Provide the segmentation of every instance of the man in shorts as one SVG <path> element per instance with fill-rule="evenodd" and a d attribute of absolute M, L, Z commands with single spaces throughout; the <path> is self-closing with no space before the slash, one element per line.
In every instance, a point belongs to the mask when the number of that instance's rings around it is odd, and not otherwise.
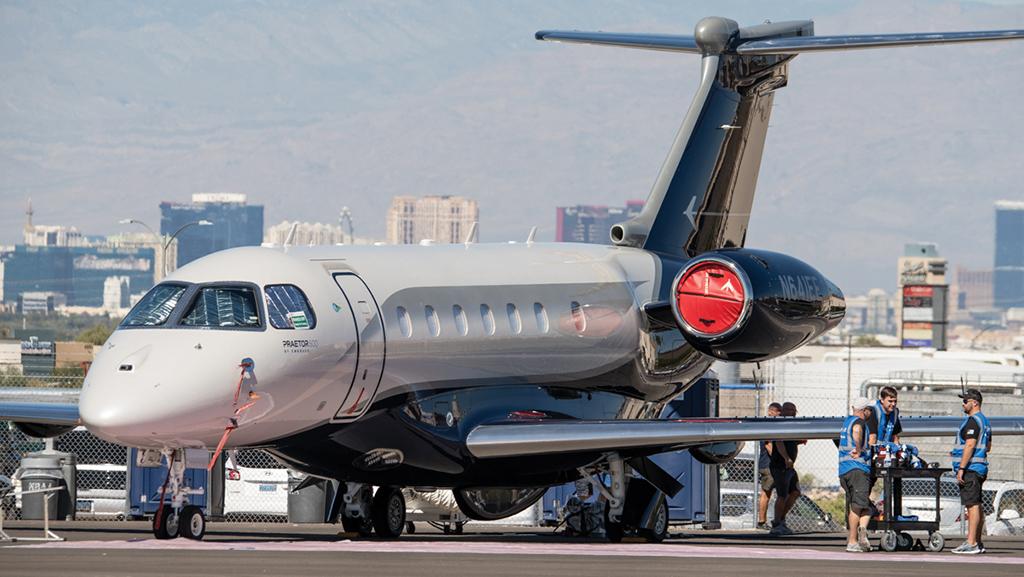
<path fill-rule="evenodd" d="M 840 484 L 846 495 L 846 502 L 848 529 L 847 552 L 870 552 L 872 548 L 867 538 L 867 525 L 870 518 L 870 453 L 866 445 L 867 429 L 865 420 L 871 412 L 871 403 L 865 396 L 853 400 L 851 415 L 844 421 L 839 440 L 838 469 Z"/>
<path fill-rule="evenodd" d="M 977 554 L 984 553 L 985 549 L 981 542 L 981 536 L 984 532 L 984 520 L 982 508 L 982 486 L 987 477 L 988 469 L 987 455 L 991 450 L 991 427 L 987 418 L 981 411 L 983 396 L 977 389 L 968 389 L 960 396 L 966 416 L 957 433 L 955 445 L 951 454 L 959 485 L 961 502 L 967 511 L 968 523 L 967 537 L 963 544 L 951 551 L 955 554 Z"/>
<path fill-rule="evenodd" d="M 776 500 L 772 527 L 770 531 L 771 535 L 789 535 L 793 532 L 785 523 L 786 516 L 801 494 L 797 472 L 794 467 L 798 452 L 799 441 L 788 441 L 776 440 L 771 442 L 773 448 L 770 461 L 770 469 L 776 493 Z M 782 407 L 782 417 L 795 417 L 797 413 L 796 404 L 787 401 Z"/>
<path fill-rule="evenodd" d="M 767 509 L 774 487 L 774 483 L 770 469 L 770 463 L 772 447 L 772 441 L 760 441 L 760 448 L 758 462 L 758 469 L 760 492 L 758 506 L 758 518 L 757 529 L 770 529 L 767 520 Z M 782 404 L 774 402 L 768 406 L 767 417 L 779 417 L 782 412 Z"/>

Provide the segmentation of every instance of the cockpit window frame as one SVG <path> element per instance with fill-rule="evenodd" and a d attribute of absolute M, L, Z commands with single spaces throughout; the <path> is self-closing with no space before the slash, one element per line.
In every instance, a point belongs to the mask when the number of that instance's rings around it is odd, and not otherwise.
<path fill-rule="evenodd" d="M 169 321 L 173 321 L 173 328 L 186 330 L 263 332 L 267 330 L 266 313 L 263 301 L 264 296 L 260 287 L 255 283 L 244 281 L 211 281 L 213 282 L 197 283 L 193 284 L 180 301 L 187 303 L 184 307 L 180 304 L 173 312 Z M 182 320 L 192 308 L 204 288 L 243 288 L 252 290 L 259 322 L 259 326 L 244 327 L 189 325 L 182 324 Z"/>
<path fill-rule="evenodd" d="M 166 320 L 161 325 L 136 325 L 126 326 L 118 325 L 117 330 L 138 330 L 142 329 L 153 330 L 183 330 L 265 332 L 268 324 L 266 310 L 263 300 L 264 296 L 261 287 L 253 282 L 224 280 L 198 283 L 193 283 L 185 281 L 174 281 L 162 282 L 153 286 L 166 285 L 182 286 L 186 289 Z M 228 327 L 194 326 L 181 324 L 181 320 L 192 307 L 202 289 L 210 287 L 243 288 L 252 290 L 255 299 L 259 323 L 259 327 Z"/>
<path fill-rule="evenodd" d="M 268 289 L 275 287 L 289 287 L 294 289 L 302 299 L 309 314 L 307 321 L 309 326 L 303 329 L 299 329 L 295 327 L 277 327 L 272 321 L 269 307 L 266 308 L 266 324 L 276 330 L 296 330 L 303 331 L 316 329 L 318 320 L 317 315 L 309 298 L 302 288 L 292 283 L 282 283 L 266 283 L 262 288 L 262 294 L 263 304 L 266 305 L 266 301 L 268 297 Z"/>
<path fill-rule="evenodd" d="M 177 320 L 177 314 L 184 301 L 190 299 L 191 291 L 194 285 L 191 283 L 179 281 L 171 281 L 157 283 L 147 291 L 136 305 L 133 306 L 125 316 L 118 324 L 116 330 L 153 329 L 164 329 L 173 327 Z M 145 324 L 129 325 L 123 324 L 135 311 L 144 298 L 151 292 L 161 286 L 170 286 L 183 288 L 185 289 L 180 296 L 168 315 L 161 323 L 150 325 Z"/>

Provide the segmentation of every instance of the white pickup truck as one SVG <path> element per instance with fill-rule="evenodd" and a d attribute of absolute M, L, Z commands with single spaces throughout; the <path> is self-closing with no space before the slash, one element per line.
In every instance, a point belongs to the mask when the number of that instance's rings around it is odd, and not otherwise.
<path fill-rule="evenodd" d="M 1015 481 L 987 480 L 983 486 L 983 500 L 982 509 L 985 516 L 985 529 L 987 535 L 1024 535 L 1024 483 Z M 944 535 L 950 536 L 961 535 L 966 529 L 966 518 L 962 517 L 962 510 L 959 497 L 959 488 L 954 477 L 950 476 L 941 479 L 941 503 L 940 532 Z M 903 487 L 903 515 L 916 515 L 921 521 L 931 521 L 935 519 L 934 482 L 923 481 L 905 481 Z"/>

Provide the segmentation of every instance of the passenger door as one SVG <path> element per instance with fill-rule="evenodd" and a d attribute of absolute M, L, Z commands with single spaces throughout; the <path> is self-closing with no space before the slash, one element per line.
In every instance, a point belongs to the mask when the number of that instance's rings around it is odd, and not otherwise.
<path fill-rule="evenodd" d="M 348 303 L 355 325 L 358 342 L 357 362 L 353 380 L 347 395 L 333 418 L 337 421 L 352 420 L 364 413 L 375 396 L 382 377 L 386 354 L 386 342 L 384 328 L 379 307 L 366 284 L 356 274 L 346 273 L 335 273 L 334 279 Z"/>

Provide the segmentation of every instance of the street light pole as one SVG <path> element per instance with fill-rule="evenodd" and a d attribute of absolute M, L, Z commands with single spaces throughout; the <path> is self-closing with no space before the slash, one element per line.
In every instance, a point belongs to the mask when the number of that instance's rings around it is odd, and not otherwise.
<path fill-rule="evenodd" d="M 177 235 L 187 228 L 194 225 L 199 226 L 209 226 L 213 224 L 211 221 L 205 220 L 193 221 L 185 224 L 180 227 L 164 242 L 163 238 L 159 235 L 148 225 L 144 222 L 136 219 L 120 219 L 119 224 L 137 224 L 142 226 L 148 230 L 157 240 L 157 244 L 161 250 L 161 279 L 167 276 L 167 263 L 166 254 L 167 250 Z"/>

